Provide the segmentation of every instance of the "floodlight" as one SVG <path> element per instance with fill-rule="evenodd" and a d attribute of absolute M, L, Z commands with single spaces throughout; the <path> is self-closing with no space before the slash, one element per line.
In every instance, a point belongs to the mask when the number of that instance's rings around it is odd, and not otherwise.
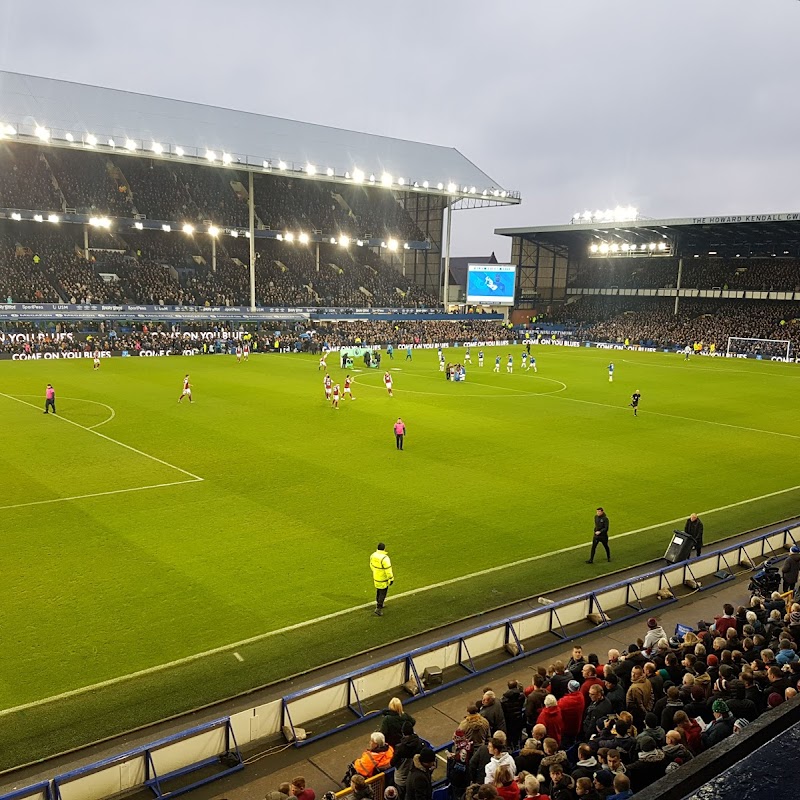
<path fill-rule="evenodd" d="M 392 251 L 396 251 L 398 248 L 398 244 L 397 240 L 393 239 L 389 239 L 387 245 L 389 250 Z"/>
<path fill-rule="evenodd" d="M 382 185 L 389 187 L 393 184 L 393 178 L 391 174 L 387 173 L 383 173 L 381 180 Z"/>
<path fill-rule="evenodd" d="M 333 177 L 335 173 L 334 172 L 333 168 L 328 167 L 326 170 L 326 175 L 329 177 Z"/>
<path fill-rule="evenodd" d="M 95 147 L 98 141 L 96 136 L 92 134 L 88 134 L 85 140 L 86 144 L 91 147 Z"/>
<path fill-rule="evenodd" d="M 361 169 L 355 168 L 352 174 L 352 178 L 354 182 L 359 183 L 363 182 L 365 176 L 363 171 Z"/>
<path fill-rule="evenodd" d="M 410 246 L 408 242 L 405 242 L 403 246 L 406 250 L 410 249 Z"/>
<path fill-rule="evenodd" d="M 428 189 L 430 184 L 428 180 L 424 180 L 426 181 L 423 181 L 422 186 L 424 189 Z"/>
<path fill-rule="evenodd" d="M 404 186 L 405 184 L 405 180 L 403 177 L 399 177 L 397 182 L 400 186 Z"/>
<path fill-rule="evenodd" d="M 208 227 L 207 231 L 210 236 L 215 237 L 219 234 L 219 228 L 216 226 L 212 225 Z"/>
<path fill-rule="evenodd" d="M 600 245 L 599 249 L 601 253 L 605 254 L 609 252 L 609 245 L 604 242 Z"/>
<path fill-rule="evenodd" d="M 646 250 L 647 246 L 646 244 L 642 243 L 640 247 L 641 250 Z"/>
<path fill-rule="evenodd" d="M 191 224 L 187 223 L 185 223 L 182 228 L 183 232 L 188 235 L 190 235 L 194 233 L 194 228 Z"/>
<path fill-rule="evenodd" d="M 572 217 L 573 221 L 576 221 L 580 219 L 581 218 L 581 214 L 580 212 L 576 212 Z"/>
<path fill-rule="evenodd" d="M 227 165 L 231 163 L 232 161 L 232 156 L 228 153 L 223 151 L 222 156 L 222 163 Z"/>
<path fill-rule="evenodd" d="M 475 186 L 471 186 L 469 190 L 470 195 L 471 194 L 475 194 L 476 192 L 476 188 Z"/>
<path fill-rule="evenodd" d="M 451 194 L 455 193 L 457 191 L 457 187 L 454 183 L 450 182 L 447 186 L 447 192 Z"/>
<path fill-rule="evenodd" d="M 649 245 L 649 249 L 650 251 L 654 251 L 656 248 L 656 244 L 654 243 L 650 243 Z"/>
<path fill-rule="evenodd" d="M 69 142 L 74 142 L 74 137 L 72 133 L 68 132 L 65 135 L 65 139 Z"/>
<path fill-rule="evenodd" d="M 276 235 L 276 239 L 279 241 L 283 241 L 283 235 L 279 233 L 277 234 Z"/>
<path fill-rule="evenodd" d="M 627 252 L 630 250 L 630 246 L 626 243 L 623 243 L 621 247 L 621 248 L 623 252 Z"/>
<path fill-rule="evenodd" d="M 37 125 L 35 129 L 35 134 L 37 138 L 44 142 L 48 142 L 50 139 L 50 131 L 46 128 L 42 126 Z"/>
<path fill-rule="evenodd" d="M 216 155 L 213 151 L 209 150 L 207 150 L 205 154 L 205 156 L 208 161 L 213 163 L 216 159 Z"/>
<path fill-rule="evenodd" d="M 165 232 L 171 232 L 171 226 L 168 224 L 162 224 L 162 231 Z"/>
<path fill-rule="evenodd" d="M 281 170 L 285 170 L 287 167 L 287 163 L 282 160 L 280 160 L 278 164 L 278 168 Z"/>
<path fill-rule="evenodd" d="M 310 176 L 315 175 L 316 173 L 316 168 L 313 164 L 307 163 L 305 168 L 305 172 Z"/>
<path fill-rule="evenodd" d="M 369 177 L 369 181 L 374 184 L 376 180 L 374 173 L 371 173 Z"/>
<path fill-rule="evenodd" d="M 485 197 L 487 196 L 487 191 L 485 188 L 482 192 L 482 196 Z"/>
<path fill-rule="evenodd" d="M 89 220 L 89 224 L 94 227 L 98 227 L 109 228 L 111 223 L 107 217 L 91 217 Z"/>
<path fill-rule="evenodd" d="M 289 242 L 293 242 L 294 240 L 294 234 L 291 232 L 286 232 L 284 235 L 284 240 Z"/>
<path fill-rule="evenodd" d="M 5 133 L 10 136 L 14 136 L 17 135 L 17 131 L 15 127 L 8 123 L 5 127 Z M 3 130 L 2 126 L 0 126 L 0 131 Z"/>
<path fill-rule="evenodd" d="M 180 146 L 176 146 L 175 149 L 175 155 L 179 157 L 184 157 L 185 153 L 184 149 Z"/>
<path fill-rule="evenodd" d="M 346 235 L 341 235 L 339 239 L 339 243 L 341 247 L 346 247 L 349 245 L 350 241 L 349 237 Z"/>
<path fill-rule="evenodd" d="M 462 189 L 462 193 L 466 193 L 465 194 L 469 192 L 469 187 L 465 186 Z"/>
<path fill-rule="evenodd" d="M 244 236 L 245 234 L 245 238 L 251 238 L 251 235 L 249 230 L 247 231 L 245 231 Z"/>
<path fill-rule="evenodd" d="M 268 160 L 264 160 L 263 163 L 263 169 L 265 170 L 269 170 L 271 167 L 270 163 Z"/>
<path fill-rule="evenodd" d="M 380 247 L 382 248 L 386 248 L 386 246 L 387 246 L 385 241 L 383 241 L 380 243 Z"/>
<path fill-rule="evenodd" d="M 662 241 L 658 243 L 658 250 L 663 251 L 667 249 L 667 247 L 666 243 Z"/>
<path fill-rule="evenodd" d="M 17 221 L 21 221 L 22 218 L 20 213 L 16 212 L 12 212 L 11 216 L 12 220 Z"/>
<path fill-rule="evenodd" d="M 142 222 L 138 221 L 137 220 L 134 224 L 134 228 L 141 231 L 144 227 Z"/>
<path fill-rule="evenodd" d="M 332 244 L 336 244 L 336 240 L 335 237 L 330 237 L 330 243 Z"/>
<path fill-rule="evenodd" d="M 610 250 L 615 253 L 619 252 L 619 245 L 615 243 L 611 245 Z"/>
<path fill-rule="evenodd" d="M 40 214 L 34 214 L 33 219 L 35 221 L 40 223 L 43 222 L 43 216 Z"/>
<path fill-rule="evenodd" d="M 437 190 L 442 191 L 444 187 L 443 183 L 442 182 L 438 182 L 440 183 L 437 183 Z"/>
<path fill-rule="evenodd" d="M 590 247 L 590 251 L 593 253 L 597 253 L 599 249 L 598 245 L 596 244 L 592 244 Z"/>
<path fill-rule="evenodd" d="M 130 139 L 126 139 L 125 144 L 125 148 L 133 153 L 137 148 L 136 142 Z"/>
<path fill-rule="evenodd" d="M 301 244 L 307 244 L 309 241 L 309 237 L 307 233 L 303 232 L 302 231 L 299 235 L 298 239 Z"/>
<path fill-rule="evenodd" d="M 503 198 L 507 197 L 508 193 L 506 190 L 502 190 L 500 196 Z"/>
<path fill-rule="evenodd" d="M 347 180 L 351 179 L 351 175 L 349 171 L 345 171 L 344 175 Z"/>
<path fill-rule="evenodd" d="M 359 239 L 357 239 L 356 243 L 358 247 L 362 247 L 364 243 L 363 240 Z"/>
<path fill-rule="evenodd" d="M 107 143 L 110 148 L 115 148 L 115 143 L 114 139 L 110 138 L 109 138 Z"/>
<path fill-rule="evenodd" d="M 238 238 L 239 234 L 240 233 L 236 230 L 231 230 L 230 233 L 231 237 L 234 238 Z"/>
<path fill-rule="evenodd" d="M 603 214 L 602 210 L 598 209 L 597 209 L 592 216 L 592 218 L 598 220 L 602 219 L 603 215 Z"/>
<path fill-rule="evenodd" d="M 54 214 L 50 214 L 47 219 L 49 223 L 57 224 L 60 222 L 60 218 L 58 215 Z"/>
<path fill-rule="evenodd" d="M 152 142 L 151 149 L 154 153 L 159 155 L 163 153 L 163 147 L 160 143 L 156 142 Z"/>
<path fill-rule="evenodd" d="M 585 210 L 582 216 L 582 217 L 585 221 L 590 222 L 592 219 L 592 215 L 591 211 Z"/>

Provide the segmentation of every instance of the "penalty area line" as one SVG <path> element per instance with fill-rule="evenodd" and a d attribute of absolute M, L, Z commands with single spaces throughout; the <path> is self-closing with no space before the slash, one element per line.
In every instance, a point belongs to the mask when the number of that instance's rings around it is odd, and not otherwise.
<path fill-rule="evenodd" d="M 43 500 L 26 502 L 0 506 L 0 511 L 70 501 L 127 493 L 163 488 L 199 482 L 193 479 L 182 480 L 157 484 L 92 493 L 73 496 L 54 498 Z"/>
<path fill-rule="evenodd" d="M 104 434 L 91 427 L 88 427 L 62 416 L 54 415 L 59 419 L 63 421 L 128 450 L 188 476 L 197 482 L 205 480 L 203 478 L 175 465 Z M 19 403 L 40 411 L 40 407 L 34 404 L 14 396 L 0 392 L 0 396 L 5 397 Z"/>
<path fill-rule="evenodd" d="M 373 607 L 375 601 L 371 601 L 336 611 L 314 618 L 255 635 L 245 639 L 124 675 L 9 708 L 0 710 L 0 718 L 19 712 L 108 687 L 197 661 L 204 658 L 233 651 L 234 655 L 239 648 L 283 634 Z M 588 548 L 589 542 L 582 543 L 485 569 L 393 595 L 387 598 L 387 602 L 394 602 L 400 599 L 504 570 L 548 558 L 554 555 Z M 800 484 L 790 487 L 703 511 L 697 512 L 701 517 L 800 490 Z M 611 536 L 609 540 L 616 540 L 684 521 L 684 516 Z"/>

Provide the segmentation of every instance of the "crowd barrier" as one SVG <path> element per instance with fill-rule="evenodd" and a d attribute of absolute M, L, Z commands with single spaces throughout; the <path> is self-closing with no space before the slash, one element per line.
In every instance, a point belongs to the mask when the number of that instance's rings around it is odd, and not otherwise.
<path fill-rule="evenodd" d="M 159 799 L 180 794 L 242 769 L 243 765 L 234 733 L 229 718 L 221 718 L 186 730 L 143 746 L 56 776 L 50 781 L 46 781 L 0 796 L 0 800 L 101 800 L 124 792 L 148 789 Z"/>
<path fill-rule="evenodd" d="M 367 701 L 396 693 L 404 683 L 415 682 L 418 693 L 405 702 L 411 702 L 484 673 L 638 616 L 651 616 L 655 609 L 679 601 L 672 589 L 686 585 L 700 592 L 734 579 L 736 567 L 754 568 L 765 558 L 800 541 L 800 527 L 782 525 L 740 543 L 709 551 L 701 556 L 673 564 L 513 616 L 465 632 L 248 709 L 55 777 L 54 779 L 1 795 L 0 800 L 101 800 L 128 790 L 150 788 L 157 798 L 178 794 L 243 768 L 238 747 L 283 732 L 298 747 L 323 738 L 378 715 L 381 711 L 366 709 Z M 426 667 L 444 675 L 440 685 L 426 687 L 422 678 Z M 341 711 L 353 717 L 345 723 L 329 721 Z M 301 727 L 318 725 L 309 735 Z"/>

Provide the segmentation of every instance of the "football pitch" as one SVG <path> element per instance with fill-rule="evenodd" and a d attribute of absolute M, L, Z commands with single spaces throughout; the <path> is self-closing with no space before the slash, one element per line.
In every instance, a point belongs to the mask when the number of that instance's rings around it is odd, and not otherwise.
<path fill-rule="evenodd" d="M 485 348 L 485 367 L 478 368 L 476 347 L 463 384 L 445 381 L 433 349 L 383 358 L 394 379 L 394 397 L 383 388 L 383 370 L 355 370 L 354 401 L 344 398 L 338 411 L 326 403 L 316 357 L 292 354 L 253 355 L 247 364 L 226 356 L 107 359 L 95 373 L 89 360 L 0 363 L 3 563 L 4 657 L 0 663 L 0 769 L 168 716 L 462 617 L 663 555 L 671 530 L 695 510 L 704 518 L 707 542 L 795 515 L 799 500 L 800 368 L 793 364 L 697 358 L 688 363 L 673 354 L 534 347 L 539 372 L 523 372 L 519 347 Z M 374 594 L 367 562 L 379 539 L 386 542 L 396 576 L 383 618 L 371 616 Z M 613 562 L 587 565 L 594 510 L 601 504 L 609 514 Z M 43 416 L 46 383 L 56 387 L 59 417 Z M 408 426 L 404 452 L 396 451 L 392 426 L 399 415 Z M 191 375 L 195 403 L 177 402 L 185 372 Z M 627 404 L 637 388 L 643 394 L 637 419 Z M 331 353 L 329 371 L 343 385 L 345 373 Z M 463 349 L 446 350 L 447 361 L 460 361 Z M 515 354 L 514 374 L 506 373 L 506 353 Z M 606 368 L 610 359 L 617 366 L 611 383 Z M 502 355 L 501 372 L 493 373 L 496 354 Z"/>

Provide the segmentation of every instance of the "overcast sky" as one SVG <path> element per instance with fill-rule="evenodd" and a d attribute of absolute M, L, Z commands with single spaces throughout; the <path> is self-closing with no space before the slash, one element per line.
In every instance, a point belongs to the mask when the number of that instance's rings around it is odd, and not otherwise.
<path fill-rule="evenodd" d="M 93 2 L 0 2 L 0 68 L 201 102 L 456 147 L 499 183 L 523 193 L 520 207 L 463 211 L 454 216 L 453 255 L 509 254 L 509 240 L 493 235 L 493 228 L 567 222 L 575 211 L 633 203 L 648 217 L 800 210 L 800 93 L 796 87 L 800 73 L 800 3 L 795 0 L 463 0 L 298 0 L 276 3 L 269 0 Z"/>

